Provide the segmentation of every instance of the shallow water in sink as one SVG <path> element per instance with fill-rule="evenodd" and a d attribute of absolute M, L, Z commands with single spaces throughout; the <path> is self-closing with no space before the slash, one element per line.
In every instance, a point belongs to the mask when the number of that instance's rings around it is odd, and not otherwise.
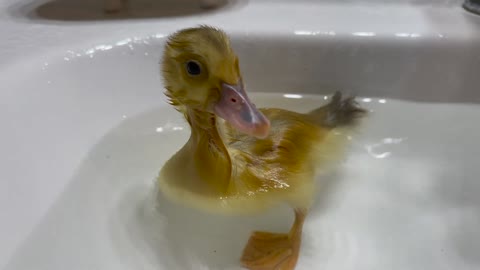
<path fill-rule="evenodd" d="M 480 248 L 480 189 L 477 140 L 480 136 L 480 130 L 475 127 L 480 115 L 480 106 L 468 105 L 416 103 L 394 100 L 359 98 L 360 104 L 372 111 L 357 135 L 353 135 L 351 150 L 347 159 L 338 169 L 318 179 L 320 188 L 317 199 L 305 226 L 304 239 L 301 256 L 297 269 L 376 269 L 380 270 L 391 269 L 480 269 L 480 259 L 477 255 Z M 5 269 L 239 269 L 239 256 L 251 230 L 287 231 L 293 218 L 288 208 L 273 209 L 266 214 L 247 217 L 223 217 L 210 215 L 172 204 L 160 197 L 155 204 L 154 179 L 163 163 L 187 140 L 189 133 L 188 127 L 179 114 L 171 108 L 162 108 L 133 117 L 126 118 L 94 145 L 74 178 L 55 204 L 15 254 Z M 258 107 L 273 106 L 305 112 L 326 102 L 325 96 L 314 96 L 267 94 L 251 94 Z"/>

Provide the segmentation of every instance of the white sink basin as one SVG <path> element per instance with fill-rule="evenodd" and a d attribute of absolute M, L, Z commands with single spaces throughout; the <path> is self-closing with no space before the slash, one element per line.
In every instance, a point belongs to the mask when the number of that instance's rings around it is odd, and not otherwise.
<path fill-rule="evenodd" d="M 327 5 L 282 4 L 271 10 L 267 1 L 203 18 L 201 22 L 224 27 L 231 34 L 249 90 L 258 106 L 276 106 L 304 112 L 317 106 L 335 90 L 356 94 L 361 104 L 372 111 L 361 132 L 354 137 L 350 156 L 336 171 L 318 180 L 324 187 L 306 224 L 302 254 L 297 269 L 433 270 L 448 269 L 470 270 L 480 268 L 480 188 L 478 160 L 480 131 L 476 124 L 480 116 L 478 19 L 457 8 L 424 8 L 412 6 L 362 7 Z M 153 191 L 155 177 L 162 165 L 188 139 L 189 129 L 179 114 L 165 103 L 158 65 L 165 36 L 174 30 L 199 23 L 198 18 L 185 18 L 172 25 L 168 20 L 155 22 L 142 21 L 121 30 L 127 24 L 106 22 L 97 26 L 87 24 L 60 26 L 38 23 L 36 27 L 25 27 L 23 20 L 8 20 L 9 25 L 29 37 L 24 41 L 14 41 L 0 50 L 5 60 L 0 66 L 0 121 L 3 125 L 0 143 L 0 213 L 0 268 L 11 269 L 239 269 L 238 257 L 252 229 L 287 230 L 292 218 L 287 209 L 274 209 L 267 214 L 253 217 L 219 217 L 176 206 L 160 198 L 159 209 L 154 209 Z M 253 15 L 264 14 L 266 18 L 287 16 L 293 8 L 304 12 L 293 24 L 279 20 L 265 21 Z M 46 36 L 38 44 L 38 51 L 25 50 L 39 28 Z M 53 46 L 48 37 L 64 34 L 67 39 Z M 358 24 L 338 23 L 349 16 L 360 19 Z M 224 22 L 251 16 L 245 23 Z M 92 38 L 83 40 L 78 36 L 89 32 Z"/>

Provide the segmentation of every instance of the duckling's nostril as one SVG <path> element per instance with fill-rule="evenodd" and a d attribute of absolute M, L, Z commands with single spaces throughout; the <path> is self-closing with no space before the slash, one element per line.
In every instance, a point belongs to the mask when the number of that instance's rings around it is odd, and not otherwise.
<path fill-rule="evenodd" d="M 231 98 L 231 101 L 234 103 L 238 102 L 237 101 L 235 98 Z"/>

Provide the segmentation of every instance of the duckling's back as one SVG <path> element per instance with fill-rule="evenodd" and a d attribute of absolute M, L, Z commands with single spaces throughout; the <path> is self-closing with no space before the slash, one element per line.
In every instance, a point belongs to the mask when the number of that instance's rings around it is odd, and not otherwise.
<path fill-rule="evenodd" d="M 234 165 L 229 193 L 235 195 L 249 194 L 264 199 L 256 201 L 268 206 L 275 201 L 286 200 L 299 207 L 308 207 L 313 196 L 314 175 L 320 169 L 324 170 L 337 164 L 343 156 L 351 131 L 365 111 L 357 106 L 354 99 L 350 97 L 343 99 L 340 93 L 335 93 L 330 103 L 307 114 L 298 113 L 281 109 L 260 109 L 271 122 L 271 130 L 269 136 L 265 139 L 258 139 L 238 132 L 231 128 L 225 129 L 225 141 Z"/>
<path fill-rule="evenodd" d="M 314 163 L 315 167 L 319 166 L 323 167 L 321 157 L 318 161 L 318 156 L 330 156 L 337 152 L 342 145 L 346 145 L 346 141 L 366 111 L 358 106 L 353 97 L 342 98 L 341 92 L 336 92 L 329 103 L 306 114 L 275 108 L 259 109 L 271 121 L 271 128 L 268 138 L 260 139 L 246 135 L 227 125 L 223 130 L 225 143 L 233 156 L 240 155 L 248 157 L 246 162 L 250 164 L 257 164 L 261 162 L 280 164 L 289 167 L 291 172 L 302 170 Z"/>

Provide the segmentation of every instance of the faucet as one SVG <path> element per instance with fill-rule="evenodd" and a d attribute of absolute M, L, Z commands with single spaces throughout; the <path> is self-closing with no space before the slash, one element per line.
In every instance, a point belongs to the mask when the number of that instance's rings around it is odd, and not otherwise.
<path fill-rule="evenodd" d="M 104 0 L 104 11 L 107 13 L 113 13 L 118 12 L 125 8 L 126 2 L 129 0 Z M 217 7 L 222 4 L 225 0 L 198 0 L 200 7 L 205 9 L 209 9 Z"/>

